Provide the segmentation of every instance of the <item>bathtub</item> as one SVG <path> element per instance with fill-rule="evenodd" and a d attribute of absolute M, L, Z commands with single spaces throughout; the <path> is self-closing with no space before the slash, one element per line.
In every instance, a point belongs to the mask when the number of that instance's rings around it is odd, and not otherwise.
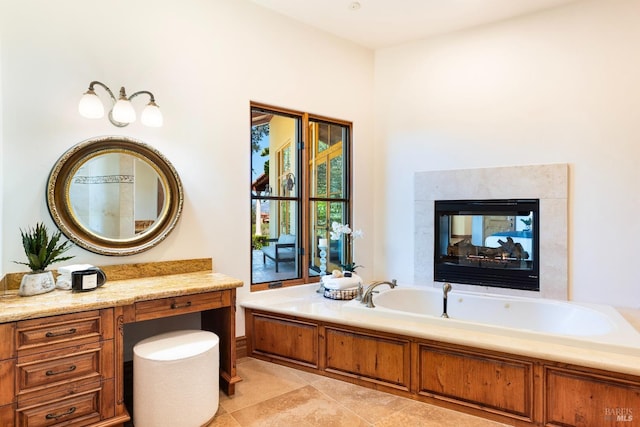
<path fill-rule="evenodd" d="M 443 293 L 441 289 L 422 287 L 399 287 L 383 291 L 373 297 L 375 308 L 369 308 L 355 300 L 344 305 L 345 312 L 359 313 L 364 316 L 403 320 L 432 324 L 446 325 L 456 328 L 489 332 L 502 335 L 535 337 L 541 340 L 589 346 L 598 343 L 607 348 L 633 354 L 640 352 L 640 333 L 625 320 L 616 309 L 610 306 L 569 302 L 545 299 L 491 295 L 461 291 L 452 291 L 448 294 L 447 309 L 448 318 L 442 318 L 443 306 Z"/>
<path fill-rule="evenodd" d="M 442 291 L 437 288 L 400 285 L 391 291 L 383 284 L 373 299 L 375 307 L 369 308 L 357 301 L 338 301 L 325 298 L 316 291 L 318 284 L 256 292 L 252 293 L 239 302 L 242 307 L 382 331 L 407 336 L 430 339 L 541 358 L 640 375 L 640 333 L 614 308 L 609 306 L 520 297 L 509 297 L 454 290 L 448 294 L 448 318 L 442 318 Z"/>

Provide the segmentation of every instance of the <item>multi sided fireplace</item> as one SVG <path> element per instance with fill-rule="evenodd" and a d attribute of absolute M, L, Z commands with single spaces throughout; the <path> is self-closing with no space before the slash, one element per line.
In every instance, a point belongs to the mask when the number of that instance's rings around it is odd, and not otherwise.
<path fill-rule="evenodd" d="M 500 200 L 457 200 L 435 201 L 435 224 L 434 277 L 435 281 L 477 285 L 535 291 L 539 291 L 539 199 L 502 199 Z"/>

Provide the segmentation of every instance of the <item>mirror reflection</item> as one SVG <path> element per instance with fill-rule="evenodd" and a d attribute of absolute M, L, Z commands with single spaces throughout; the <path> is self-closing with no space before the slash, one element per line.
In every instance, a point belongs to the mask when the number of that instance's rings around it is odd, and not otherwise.
<path fill-rule="evenodd" d="M 92 158 L 80 166 L 72 178 L 69 190 L 69 197 L 71 212 L 90 232 L 112 239 L 130 238 L 149 229 L 161 215 L 164 206 L 165 192 L 159 176 L 152 166 L 141 159 L 129 154 L 119 153 L 109 153 Z"/>

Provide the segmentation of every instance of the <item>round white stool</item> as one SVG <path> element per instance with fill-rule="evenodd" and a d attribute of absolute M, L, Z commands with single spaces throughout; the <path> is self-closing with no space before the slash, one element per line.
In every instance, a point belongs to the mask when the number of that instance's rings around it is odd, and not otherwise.
<path fill-rule="evenodd" d="M 133 419 L 135 427 L 199 427 L 211 420 L 217 411 L 219 402 L 219 337 L 212 332 L 197 330 L 183 330 L 161 334 L 143 340 L 134 345 L 133 374 Z"/>

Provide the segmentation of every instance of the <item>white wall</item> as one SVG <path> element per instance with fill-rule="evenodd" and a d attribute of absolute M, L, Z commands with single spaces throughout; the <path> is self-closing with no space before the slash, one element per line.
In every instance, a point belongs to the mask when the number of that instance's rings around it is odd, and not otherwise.
<path fill-rule="evenodd" d="M 381 190 L 376 199 L 376 211 L 383 212 L 376 220 L 376 264 L 385 267 L 379 274 L 412 281 L 414 262 L 411 252 L 413 245 L 413 176 L 416 171 L 559 163 L 570 163 L 569 248 L 570 298 L 579 301 L 606 303 L 622 306 L 640 307 L 640 272 L 637 259 L 637 243 L 640 238 L 640 198 L 637 187 L 640 182 L 640 55 L 640 0 L 596 0 L 575 3 L 555 10 L 423 41 L 377 51 L 375 67 L 376 143 L 376 188 Z"/>
<path fill-rule="evenodd" d="M 176 229 L 162 244 L 142 254 L 116 258 L 97 255 L 74 247 L 75 262 L 102 265 L 206 257 L 213 257 L 215 269 L 243 280 L 247 284 L 238 294 L 248 294 L 250 267 L 250 128 L 249 100 L 354 121 L 355 214 L 358 228 L 373 229 L 373 220 L 368 216 L 373 197 L 371 168 L 373 60 L 372 52 L 265 10 L 246 0 L 189 0 L 178 2 L 143 0 L 84 1 L 0 0 L 0 54 L 2 98 L 2 186 L 2 265 L 0 273 L 25 270 L 10 261 L 23 258 L 19 229 L 42 221 L 53 227 L 45 202 L 45 187 L 50 168 L 61 154 L 76 143 L 91 137 L 108 134 L 126 135 L 153 145 L 173 163 L 182 179 L 185 193 L 183 216 Z M 151 90 L 163 112 L 166 125 L 160 129 L 147 128 L 137 122 L 123 129 L 112 126 L 106 118 L 94 122 L 78 115 L 77 102 L 92 80 L 102 81 L 116 91 L 124 85 L 128 92 Z M 372 265 L 372 249 L 364 246 L 358 255 L 364 265 Z M 133 101 L 139 114 L 144 104 L 142 95 Z M 238 335 L 244 334 L 243 316 L 239 316 Z M 95 90 L 104 101 L 107 95 L 99 88 Z"/>
<path fill-rule="evenodd" d="M 3 96 L 2 61 L 2 57 L 0 54 L 0 224 L 3 224 L 3 206 L 4 172 L 4 158 L 5 158 L 3 150 L 4 145 L 3 142 L 3 101 L 2 103 Z M 4 242 L 4 228 L 0 225 L 0 242 Z M 4 255 L 3 246 L 5 245 L 0 244 L 0 260 L 4 260 Z M 0 277 L 2 277 L 4 273 L 4 269 L 0 261 Z M 0 52 L 2 52 L 2 38 L 0 35 Z M 0 289 L 0 291 L 4 291 L 4 289 Z"/>
<path fill-rule="evenodd" d="M 150 143 L 171 160 L 183 179 L 186 197 L 183 218 L 175 231 L 159 246 L 140 255 L 118 258 L 99 256 L 75 247 L 76 261 L 103 265 L 212 256 L 216 269 L 249 282 L 250 160 L 249 147 L 249 100 L 253 100 L 354 121 L 354 227 L 364 229 L 366 239 L 355 248 L 366 279 L 395 277 L 404 282 L 413 280 L 413 176 L 415 171 L 558 163 L 570 163 L 570 295 L 571 299 L 640 307 L 640 274 L 635 268 L 635 242 L 640 236 L 640 201 L 635 188 L 639 181 L 640 109 L 640 0 L 598 0 L 581 2 L 536 15 L 388 49 L 373 53 L 267 11 L 245 0 L 190 0 L 179 3 L 166 1 L 0 0 L 0 274 L 23 270 L 11 261 L 23 258 L 18 229 L 42 221 L 53 226 L 46 208 L 44 190 L 50 167 L 65 150 L 84 139 L 105 134 L 122 134 Z M 91 80 L 98 79 L 116 90 L 123 84 L 129 92 L 145 89 L 154 92 L 165 117 L 165 127 L 155 130 L 136 123 L 119 130 L 106 120 L 90 121 L 77 115 L 77 102 Z M 243 316 L 239 316 L 238 335 L 244 334 Z M 612 206 L 618 205 L 626 211 L 613 214 Z"/>

